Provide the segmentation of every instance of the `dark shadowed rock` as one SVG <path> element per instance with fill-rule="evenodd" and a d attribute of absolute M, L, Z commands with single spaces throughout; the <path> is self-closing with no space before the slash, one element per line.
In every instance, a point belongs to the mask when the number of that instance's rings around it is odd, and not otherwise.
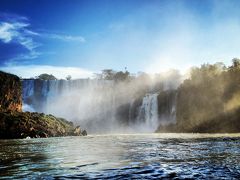
<path fill-rule="evenodd" d="M 87 136 L 87 131 L 85 130 L 83 130 L 82 134 L 83 136 Z"/>
<path fill-rule="evenodd" d="M 73 136 L 86 136 L 87 135 L 87 131 L 85 130 L 81 130 L 80 126 L 78 126 L 74 129 L 73 134 Z"/>

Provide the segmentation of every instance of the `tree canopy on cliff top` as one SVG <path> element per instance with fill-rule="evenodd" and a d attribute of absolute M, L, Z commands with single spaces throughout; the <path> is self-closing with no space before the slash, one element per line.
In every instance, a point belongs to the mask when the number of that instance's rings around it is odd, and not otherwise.
<path fill-rule="evenodd" d="M 57 80 L 57 78 L 51 74 L 47 74 L 45 73 L 43 74 L 42 74 L 36 77 L 36 79 L 45 80 Z"/>

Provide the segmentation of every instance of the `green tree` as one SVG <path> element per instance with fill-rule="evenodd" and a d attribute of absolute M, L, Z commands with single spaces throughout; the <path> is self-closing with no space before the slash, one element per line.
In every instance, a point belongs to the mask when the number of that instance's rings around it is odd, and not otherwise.
<path fill-rule="evenodd" d="M 116 82 L 118 82 L 128 80 L 130 79 L 130 73 L 126 70 L 125 72 L 121 71 L 115 71 L 111 69 L 105 69 L 100 73 L 95 73 L 96 80 L 97 79 L 99 79 L 112 80 Z"/>
<path fill-rule="evenodd" d="M 233 65 L 230 67 L 235 68 L 239 68 L 240 66 L 240 59 L 236 58 L 235 57 L 232 61 Z"/>
<path fill-rule="evenodd" d="M 114 80 L 114 76 L 116 72 L 111 69 L 106 69 L 102 70 L 102 78 L 106 80 Z"/>
<path fill-rule="evenodd" d="M 66 80 L 71 80 L 72 79 L 71 75 L 67 75 L 69 76 L 66 76 Z"/>
<path fill-rule="evenodd" d="M 45 80 L 57 80 L 57 78 L 51 74 L 47 74 L 45 73 L 43 74 L 42 74 L 36 77 L 36 79 Z"/>
<path fill-rule="evenodd" d="M 117 81 L 124 81 L 129 79 L 129 77 L 130 73 L 127 71 L 124 72 L 120 71 L 118 72 L 116 72 L 114 76 L 114 80 Z"/>
<path fill-rule="evenodd" d="M 179 129 L 189 132 L 239 132 L 240 130 L 239 122 L 240 116 L 240 60 L 235 58 L 232 63 L 232 65 L 227 68 L 223 63 L 209 64 L 205 64 L 198 68 L 193 68 L 191 72 L 191 77 L 183 82 L 178 89 L 177 102 L 177 121 Z"/>

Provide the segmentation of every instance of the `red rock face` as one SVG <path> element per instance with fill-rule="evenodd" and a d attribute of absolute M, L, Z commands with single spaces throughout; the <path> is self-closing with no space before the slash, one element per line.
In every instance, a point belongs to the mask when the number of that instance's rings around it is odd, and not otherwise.
<path fill-rule="evenodd" d="M 21 82 L 19 78 L 19 77 L 16 76 L 11 74 L 5 73 L 0 71 L 0 110 L 23 111 L 22 110 L 22 93 Z"/>

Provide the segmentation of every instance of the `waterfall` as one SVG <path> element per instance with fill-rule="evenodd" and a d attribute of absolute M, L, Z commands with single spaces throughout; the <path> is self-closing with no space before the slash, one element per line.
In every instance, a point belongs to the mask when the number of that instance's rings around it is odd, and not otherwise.
<path fill-rule="evenodd" d="M 84 128 L 89 130 L 88 132 L 99 130 L 108 131 L 113 128 L 112 126 L 115 119 L 115 112 L 116 106 L 113 82 L 105 80 L 100 80 L 80 79 L 78 80 L 51 80 L 47 81 L 41 80 L 23 80 L 23 94 L 24 111 L 33 111 L 42 112 L 48 114 L 52 114 L 57 116 L 62 117 L 81 125 Z"/>
<path fill-rule="evenodd" d="M 119 86 L 112 81 L 106 80 L 92 80 L 88 79 L 68 80 L 51 80 L 47 81 L 41 80 L 33 80 L 27 79 L 23 81 L 23 111 L 30 111 L 43 112 L 47 114 L 52 114 L 56 116 L 65 118 L 68 120 L 80 125 L 89 132 L 101 133 L 110 132 L 136 132 L 153 132 L 157 129 L 159 125 L 175 122 L 176 114 L 176 94 L 174 90 L 173 91 L 153 90 L 158 93 L 148 93 L 143 96 L 134 92 L 129 92 L 129 87 L 123 86 Z"/>
<path fill-rule="evenodd" d="M 138 122 L 141 122 L 144 127 L 144 131 L 149 132 L 154 132 L 157 128 L 159 123 L 158 120 L 158 98 L 157 100 L 158 94 L 154 93 L 156 94 L 146 94 L 146 95 L 143 99 L 142 104 L 139 110 L 139 114 L 137 118 L 138 118 Z"/>

